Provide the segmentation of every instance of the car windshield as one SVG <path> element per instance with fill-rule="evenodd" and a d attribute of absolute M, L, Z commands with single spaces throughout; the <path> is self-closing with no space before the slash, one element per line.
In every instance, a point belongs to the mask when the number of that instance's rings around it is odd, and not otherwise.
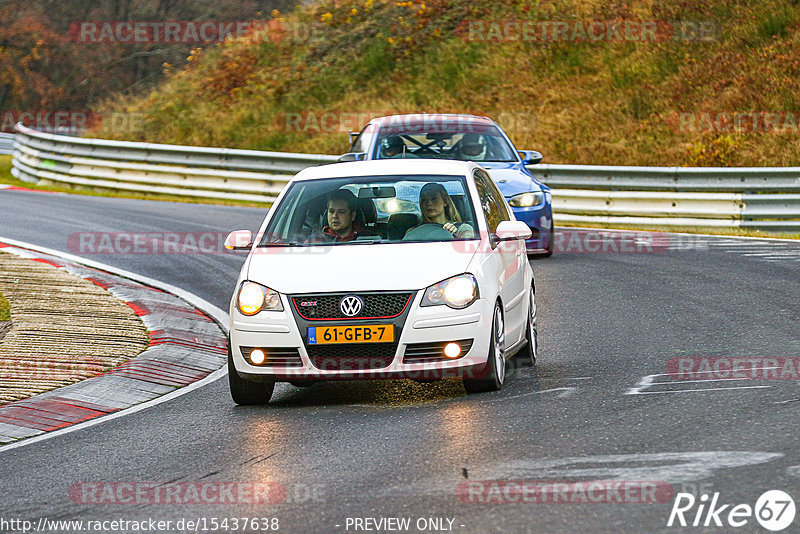
<path fill-rule="evenodd" d="M 296 246 L 345 245 L 380 243 L 430 242 L 477 239 L 477 227 L 464 176 L 415 175 L 411 176 L 376 176 L 337 178 L 293 182 L 277 207 L 258 246 Z"/>
<path fill-rule="evenodd" d="M 374 159 L 423 158 L 465 160 L 481 162 L 513 162 L 518 160 L 513 148 L 506 140 L 496 126 L 491 125 L 485 126 L 476 126 L 455 128 L 451 131 L 442 131 L 420 132 L 419 128 L 400 129 L 396 125 L 382 128 L 376 144 Z"/>

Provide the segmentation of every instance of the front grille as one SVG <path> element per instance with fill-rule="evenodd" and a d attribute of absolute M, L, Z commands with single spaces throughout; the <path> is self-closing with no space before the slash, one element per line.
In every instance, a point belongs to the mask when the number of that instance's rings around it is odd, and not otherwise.
<path fill-rule="evenodd" d="M 407 345 L 403 359 L 403 363 L 407 364 L 445 361 L 452 360 L 444 356 L 443 349 L 450 341 L 443 342 L 421 343 L 416 343 Z M 461 354 L 456 359 L 464 357 L 470 349 L 473 343 L 472 339 L 453 341 L 461 346 Z"/>
<path fill-rule="evenodd" d="M 318 295 L 300 295 L 291 297 L 293 304 L 298 314 L 306 320 L 357 319 L 364 319 L 391 318 L 399 316 L 406 308 L 412 297 L 413 293 L 409 292 L 397 292 L 391 293 L 382 292 L 378 293 L 351 293 L 362 299 L 364 304 L 363 309 L 354 317 L 350 317 L 343 314 L 340 308 L 340 303 L 343 298 L 352 294 Z"/>
<path fill-rule="evenodd" d="M 363 370 L 382 369 L 388 367 L 393 361 L 397 347 L 397 343 L 370 343 L 372 344 L 311 345 L 307 346 L 307 352 L 312 363 L 316 368 L 324 371 L 339 370 Z"/>
<path fill-rule="evenodd" d="M 262 367 L 302 367 L 303 365 L 298 349 L 290 347 L 268 348 L 262 347 L 246 347 L 242 346 L 240 349 L 243 356 L 248 362 L 252 364 L 249 357 L 250 352 L 256 348 L 263 350 L 266 354 L 266 361 L 258 366 Z"/>

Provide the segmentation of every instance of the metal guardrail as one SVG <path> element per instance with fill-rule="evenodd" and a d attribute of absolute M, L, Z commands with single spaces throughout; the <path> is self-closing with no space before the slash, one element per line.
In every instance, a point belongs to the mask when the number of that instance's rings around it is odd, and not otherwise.
<path fill-rule="evenodd" d="M 267 202 L 273 201 L 291 176 L 309 166 L 335 162 L 337 155 L 302 154 L 157 144 L 70 137 L 48 134 L 18 125 L 12 172 L 18 179 L 31 182 L 46 181 L 98 188 L 157 193 L 205 198 Z"/>
<path fill-rule="evenodd" d="M 10 133 L 0 132 L 0 154 L 5 155 L 13 153 L 14 141 L 15 135 Z"/>
<path fill-rule="evenodd" d="M 559 165 L 539 164 L 529 168 L 537 178 L 553 188 L 553 208 L 558 220 L 566 222 L 651 225 L 677 228 L 697 226 L 712 227 L 742 227 L 781 231 L 800 232 L 800 167 L 750 167 L 746 168 L 597 166 L 583 165 Z"/>
<path fill-rule="evenodd" d="M 652 225 L 674 228 L 701 226 L 762 228 L 778 231 L 800 231 L 800 168 L 699 168 L 597 166 L 540 164 L 529 167 L 534 175 L 553 189 L 553 208 L 558 222 Z M 18 125 L 12 173 L 21 180 L 33 182 L 41 180 L 98 188 L 148 192 L 207 198 L 269 202 L 274 200 L 289 178 L 304 167 L 336 162 L 338 155 L 301 154 L 115 141 L 61 136 L 40 132 Z"/>

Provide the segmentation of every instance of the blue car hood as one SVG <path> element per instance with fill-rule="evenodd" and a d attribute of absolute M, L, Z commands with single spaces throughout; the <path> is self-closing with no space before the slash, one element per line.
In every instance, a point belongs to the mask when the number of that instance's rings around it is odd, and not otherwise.
<path fill-rule="evenodd" d="M 548 190 L 549 188 L 538 182 L 518 163 L 492 162 L 481 162 L 480 164 L 487 170 L 492 178 L 496 183 L 502 194 L 507 197 L 526 192 L 532 192 Z"/>

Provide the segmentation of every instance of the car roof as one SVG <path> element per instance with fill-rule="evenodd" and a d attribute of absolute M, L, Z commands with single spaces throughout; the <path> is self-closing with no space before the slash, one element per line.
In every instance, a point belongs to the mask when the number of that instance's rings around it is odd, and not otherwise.
<path fill-rule="evenodd" d="M 407 127 L 413 126 L 416 127 L 420 126 L 439 125 L 449 124 L 454 125 L 474 124 L 487 125 L 495 125 L 494 121 L 488 117 L 464 114 L 422 113 L 415 114 L 406 114 L 385 116 L 372 119 L 370 123 L 379 127 L 394 125 L 401 125 Z"/>
<path fill-rule="evenodd" d="M 470 161 L 423 159 L 389 159 L 339 163 L 311 167 L 301 170 L 291 181 L 357 176 L 388 175 L 471 175 L 472 169 L 480 167 L 475 163 Z"/>

